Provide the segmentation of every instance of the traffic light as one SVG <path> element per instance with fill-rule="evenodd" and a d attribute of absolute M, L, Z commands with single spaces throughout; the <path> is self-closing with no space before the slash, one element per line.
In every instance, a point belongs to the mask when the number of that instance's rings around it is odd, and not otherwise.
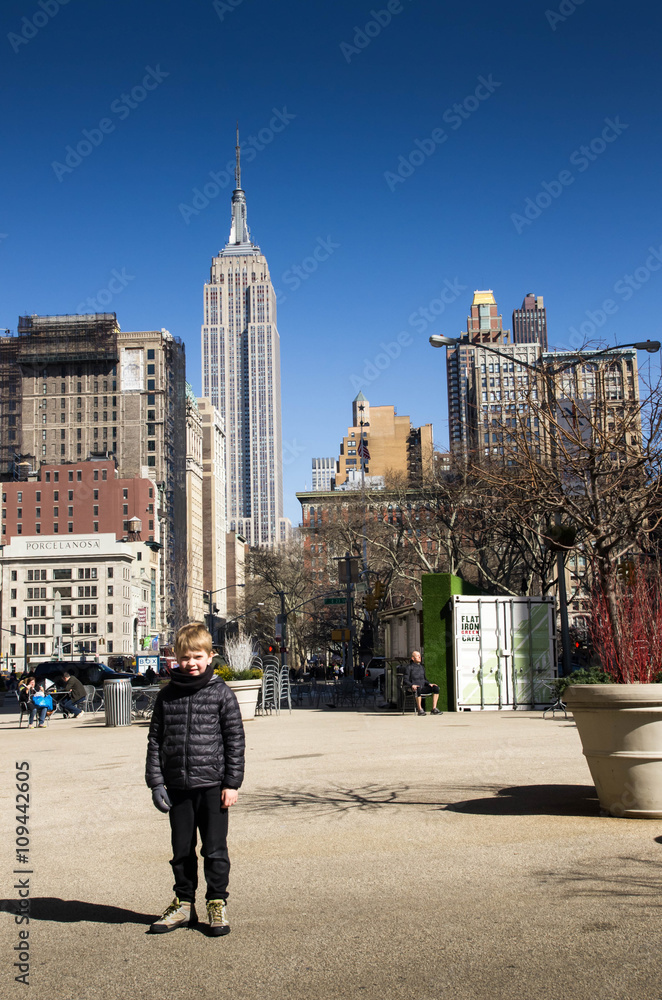
<path fill-rule="evenodd" d="M 374 594 L 367 594 L 364 599 L 364 605 L 367 610 L 372 611 L 376 609 L 378 602 L 378 597 Z"/>
<path fill-rule="evenodd" d="M 380 581 L 376 581 L 374 589 L 374 595 L 377 599 L 379 601 L 383 595 L 384 591 L 384 584 Z"/>

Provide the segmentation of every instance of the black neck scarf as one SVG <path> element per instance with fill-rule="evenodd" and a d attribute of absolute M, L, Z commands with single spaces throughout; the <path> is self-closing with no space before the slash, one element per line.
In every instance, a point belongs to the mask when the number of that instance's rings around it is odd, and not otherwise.
<path fill-rule="evenodd" d="M 179 669 L 172 670 L 170 677 L 170 683 L 175 686 L 179 694 L 191 694 L 196 692 L 208 684 L 214 675 L 214 669 L 210 661 L 204 673 L 196 676 L 185 673 Z"/>

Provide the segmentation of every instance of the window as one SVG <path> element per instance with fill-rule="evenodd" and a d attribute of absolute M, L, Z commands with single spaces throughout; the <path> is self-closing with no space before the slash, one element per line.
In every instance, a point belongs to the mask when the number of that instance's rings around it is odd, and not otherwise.
<path fill-rule="evenodd" d="M 16 500 L 17 498 L 17 503 L 22 503 L 22 491 L 19 491 L 18 490 Z"/>
<path fill-rule="evenodd" d="M 20 519 L 22 518 L 22 508 L 17 508 L 17 518 Z"/>
<path fill-rule="evenodd" d="M 108 578 L 113 578 L 113 567 L 109 567 L 107 571 L 107 574 Z"/>
<path fill-rule="evenodd" d="M 155 395 L 151 394 L 148 394 L 148 398 L 147 403 L 148 406 L 154 406 L 155 404 Z"/>
<path fill-rule="evenodd" d="M 102 471 L 102 480 L 105 481 L 107 480 L 107 471 L 108 470 L 104 469 Z"/>
<path fill-rule="evenodd" d="M 96 488 L 93 492 L 93 498 L 94 500 L 98 500 L 99 496 L 99 492 Z"/>
<path fill-rule="evenodd" d="M 68 473 L 68 480 L 71 482 L 73 482 L 73 470 L 70 470 Z"/>
<path fill-rule="evenodd" d="M 156 460 L 155 455 L 149 455 L 147 456 L 148 462 L 147 460 L 148 467 L 155 467 L 156 463 Z"/>
<path fill-rule="evenodd" d="M 153 392 L 155 389 L 155 379 L 148 379 L 147 382 L 147 387 L 149 392 Z"/>
<path fill-rule="evenodd" d="M 69 490 L 68 493 L 68 500 L 71 501 L 72 501 L 74 497 L 74 493 L 73 490 Z"/>
<path fill-rule="evenodd" d="M 79 568 L 77 572 L 78 572 L 78 580 L 84 580 L 82 579 L 89 580 L 89 579 L 96 580 L 97 578 L 97 570 L 95 566 L 91 568 Z"/>
<path fill-rule="evenodd" d="M 150 363 L 147 367 L 147 374 L 150 375 L 155 375 L 155 365 Z"/>
<path fill-rule="evenodd" d="M 98 470 L 94 470 L 94 472 L 93 477 L 94 481 L 98 481 Z"/>
<path fill-rule="evenodd" d="M 68 509 L 68 517 L 73 517 L 73 506 L 69 506 Z"/>
<path fill-rule="evenodd" d="M 123 504 L 123 515 L 128 515 L 128 506 L 127 504 Z"/>
<path fill-rule="evenodd" d="M 38 504 L 41 500 L 41 491 L 36 491 L 35 498 L 35 500 Z"/>
<path fill-rule="evenodd" d="M 148 349 L 147 354 L 147 360 L 151 360 L 155 359 L 155 350 L 153 349 Z"/>
<path fill-rule="evenodd" d="M 73 523 L 71 522 L 69 522 L 67 526 L 68 530 L 69 533 L 73 533 Z"/>
<path fill-rule="evenodd" d="M 113 615 L 113 604 L 111 603 L 112 604 L 107 604 L 107 615 Z"/>
<path fill-rule="evenodd" d="M 107 596 L 113 596 L 113 587 L 112 585 L 107 587 Z"/>
<path fill-rule="evenodd" d="M 76 477 L 78 482 L 82 481 L 82 472 L 81 470 L 77 470 Z"/>
<path fill-rule="evenodd" d="M 55 568 L 53 571 L 53 580 L 72 580 L 72 569 L 61 569 Z"/>

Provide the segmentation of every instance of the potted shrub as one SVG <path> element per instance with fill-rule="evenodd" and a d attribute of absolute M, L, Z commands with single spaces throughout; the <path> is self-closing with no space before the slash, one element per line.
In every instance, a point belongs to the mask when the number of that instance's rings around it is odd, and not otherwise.
<path fill-rule="evenodd" d="M 662 683 L 662 587 L 659 563 L 651 560 L 636 566 L 626 563 L 626 571 L 610 593 L 599 587 L 594 591 L 589 629 L 595 652 L 608 683 L 596 675 L 591 683 L 570 683 L 563 693 L 564 701 L 573 714 L 602 809 L 613 816 L 635 818 L 662 818 Z"/>
<path fill-rule="evenodd" d="M 256 657 L 250 636 L 239 636 L 226 640 L 226 655 L 227 665 L 222 665 L 215 668 L 215 672 L 224 680 L 233 691 L 238 701 L 241 712 L 242 720 L 254 719 L 257 702 L 258 694 L 262 686 L 262 670 L 255 665 Z"/>

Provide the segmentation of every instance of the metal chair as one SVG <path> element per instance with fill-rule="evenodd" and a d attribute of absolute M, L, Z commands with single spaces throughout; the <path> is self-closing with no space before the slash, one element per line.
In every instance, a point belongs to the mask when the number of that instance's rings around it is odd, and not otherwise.
<path fill-rule="evenodd" d="M 279 672 L 278 662 L 274 659 L 273 661 L 265 659 L 263 669 L 262 686 L 258 700 L 258 706 L 256 710 L 256 714 L 263 715 L 274 711 L 278 714 L 280 710 L 280 695 Z"/>
<path fill-rule="evenodd" d="M 93 685 L 84 685 L 86 696 L 83 706 L 83 712 L 95 712 L 94 703 L 96 692 L 96 690 Z"/>
<path fill-rule="evenodd" d="M 412 689 L 409 685 L 405 685 L 403 674 L 398 676 L 398 706 L 404 716 L 406 711 L 411 710 L 415 713 L 417 712 L 416 698 Z"/>
<path fill-rule="evenodd" d="M 29 720 L 30 709 L 29 702 L 29 697 L 25 691 L 22 688 L 19 692 L 18 700 L 20 713 L 19 724 L 19 728 L 22 728 L 22 720 L 24 715 L 27 715 Z"/>
<path fill-rule="evenodd" d="M 279 687 L 278 704 L 280 709 L 284 697 L 286 700 L 290 714 L 292 710 L 291 697 L 291 684 L 289 674 L 289 669 L 286 665 L 280 668 L 279 677 Z"/>

